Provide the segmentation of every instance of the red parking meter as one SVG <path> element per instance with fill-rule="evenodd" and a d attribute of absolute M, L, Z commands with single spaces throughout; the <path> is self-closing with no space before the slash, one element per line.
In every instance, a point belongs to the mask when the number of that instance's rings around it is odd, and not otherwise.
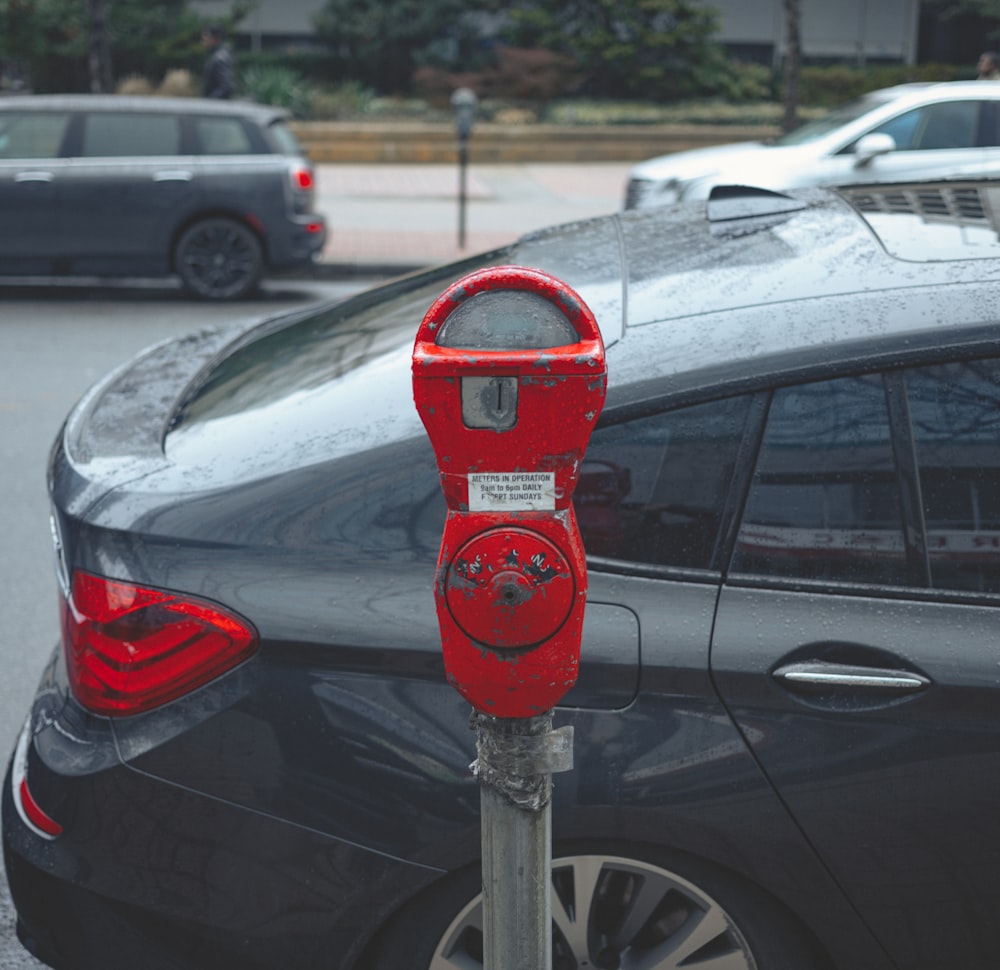
<path fill-rule="evenodd" d="M 576 681 L 587 584 L 584 552 L 571 500 L 589 437 L 605 401 L 606 371 L 603 342 L 592 313 L 571 287 L 538 270 L 507 266 L 476 271 L 450 286 L 429 309 L 419 328 L 413 352 L 413 397 L 434 449 L 448 509 L 436 575 L 435 595 L 447 677 L 476 710 L 500 717 L 530 717 L 552 709 Z"/>

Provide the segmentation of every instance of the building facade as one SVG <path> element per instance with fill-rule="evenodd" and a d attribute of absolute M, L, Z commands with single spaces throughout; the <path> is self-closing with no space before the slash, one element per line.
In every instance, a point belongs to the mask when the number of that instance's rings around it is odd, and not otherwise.
<path fill-rule="evenodd" d="M 810 62 L 847 62 L 857 64 L 876 62 L 916 63 L 920 25 L 920 0 L 811 0 L 800 0 L 803 57 Z M 719 39 L 738 58 L 764 63 L 778 63 L 785 49 L 785 0 L 711 0 L 705 4 L 716 10 L 719 20 Z M 313 43 L 313 18 L 324 0 L 259 0 L 237 29 L 238 44 L 251 50 Z M 224 17 L 229 8 L 228 0 L 195 0 L 193 5 L 204 17 Z"/>

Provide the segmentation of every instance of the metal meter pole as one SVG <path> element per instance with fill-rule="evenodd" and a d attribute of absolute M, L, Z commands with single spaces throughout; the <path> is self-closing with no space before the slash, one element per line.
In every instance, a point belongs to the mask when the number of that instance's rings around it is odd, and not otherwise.
<path fill-rule="evenodd" d="M 484 970 L 552 970 L 551 895 L 551 773 L 572 770 L 572 727 L 552 729 L 552 711 L 531 718 L 499 718 L 473 711 L 472 720 L 477 736 L 476 772 L 480 780 L 482 858 Z"/>
<path fill-rule="evenodd" d="M 468 164 L 468 145 L 474 123 L 478 100 L 474 92 L 467 88 L 460 88 L 452 93 L 451 101 L 455 114 L 456 131 L 458 139 L 459 171 L 459 215 L 458 246 L 464 250 L 466 243 L 467 168 Z"/>

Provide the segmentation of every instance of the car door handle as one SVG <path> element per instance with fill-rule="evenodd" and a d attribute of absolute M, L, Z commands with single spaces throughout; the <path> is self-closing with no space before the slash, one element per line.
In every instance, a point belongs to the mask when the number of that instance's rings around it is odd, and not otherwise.
<path fill-rule="evenodd" d="M 193 178 L 193 171 L 177 169 L 175 170 L 162 170 L 154 173 L 153 178 L 154 182 L 190 182 Z"/>
<path fill-rule="evenodd" d="M 791 691 L 813 692 L 819 689 L 842 688 L 853 690 L 875 690 L 885 693 L 901 694 L 919 691 L 927 688 L 932 682 L 923 675 L 898 669 L 860 666 L 826 662 L 796 662 L 777 668 L 772 675 Z"/>
<path fill-rule="evenodd" d="M 54 175 L 51 171 L 36 170 L 15 173 L 15 183 L 51 183 L 54 179 Z"/>

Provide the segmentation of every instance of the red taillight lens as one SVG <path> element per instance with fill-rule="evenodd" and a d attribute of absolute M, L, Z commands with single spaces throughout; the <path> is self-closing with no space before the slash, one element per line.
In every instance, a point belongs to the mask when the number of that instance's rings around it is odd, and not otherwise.
<path fill-rule="evenodd" d="M 292 180 L 294 188 L 301 191 L 312 191 L 315 186 L 315 181 L 313 172 L 308 168 L 300 166 L 296 166 L 292 171 Z"/>
<path fill-rule="evenodd" d="M 62 834 L 64 828 L 46 813 L 41 808 L 35 800 L 27 784 L 27 779 L 23 777 L 16 794 L 23 812 L 30 824 L 39 830 L 41 834 L 49 838 L 55 838 Z"/>
<path fill-rule="evenodd" d="M 79 702 L 96 713 L 121 717 L 147 711 L 198 688 L 248 658 L 257 648 L 257 634 L 245 620 L 214 604 L 176 593 L 146 588 L 77 571 L 74 575 L 71 594 L 63 603 L 63 640 L 71 686 Z"/>

